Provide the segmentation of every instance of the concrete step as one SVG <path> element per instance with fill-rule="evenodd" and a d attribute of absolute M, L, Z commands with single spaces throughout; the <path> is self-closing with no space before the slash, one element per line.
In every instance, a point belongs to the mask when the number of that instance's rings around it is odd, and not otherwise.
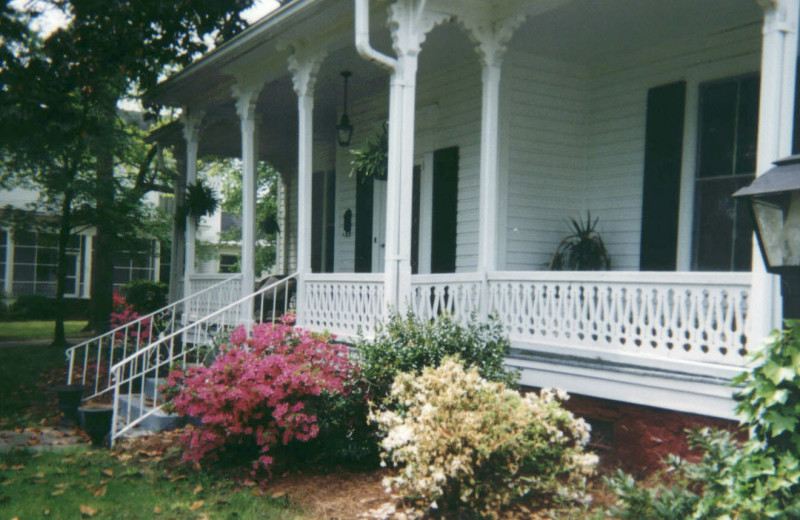
<path fill-rule="evenodd" d="M 146 394 L 142 405 L 142 394 L 131 394 L 119 396 L 118 419 L 128 419 L 128 421 L 133 421 L 155 409 L 147 405 L 148 399 Z M 159 409 L 138 423 L 140 428 L 153 432 L 171 430 L 185 425 L 185 419 L 177 414 L 171 414 Z"/>

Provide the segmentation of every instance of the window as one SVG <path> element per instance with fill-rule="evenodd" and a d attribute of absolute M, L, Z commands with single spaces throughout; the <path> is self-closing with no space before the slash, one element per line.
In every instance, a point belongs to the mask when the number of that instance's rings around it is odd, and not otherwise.
<path fill-rule="evenodd" d="M 142 279 L 147 280 L 153 280 L 155 272 L 155 252 L 156 242 L 151 240 L 141 239 L 136 241 L 133 245 L 132 250 L 124 250 L 115 252 L 113 260 L 114 267 L 113 282 L 114 286 L 118 287 L 129 283 L 130 281 Z"/>
<path fill-rule="evenodd" d="M 753 75 L 705 83 L 700 86 L 700 109 L 698 129 L 698 152 L 695 197 L 695 219 L 693 269 L 709 271 L 747 271 L 751 266 L 752 221 L 745 205 L 734 201 L 731 194 L 752 181 L 755 174 L 758 119 L 759 77 Z"/>
<path fill-rule="evenodd" d="M 51 297 L 55 295 L 56 289 L 57 254 L 57 236 L 53 234 L 30 232 L 15 232 L 13 295 L 17 296 L 24 294 L 37 294 Z M 69 238 L 66 254 L 70 258 L 64 291 L 66 295 L 75 295 L 78 291 L 78 271 L 80 252 L 80 239 L 77 235 Z"/>
<path fill-rule="evenodd" d="M 221 254 L 220 256 L 219 273 L 235 273 L 239 272 L 239 258 L 237 255 L 227 254 Z"/>

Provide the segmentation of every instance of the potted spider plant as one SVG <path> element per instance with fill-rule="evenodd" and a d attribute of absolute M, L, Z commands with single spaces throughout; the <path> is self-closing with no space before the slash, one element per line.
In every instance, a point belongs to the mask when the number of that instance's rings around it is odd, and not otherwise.
<path fill-rule="evenodd" d="M 587 212 L 585 221 L 580 218 L 570 220 L 571 233 L 566 236 L 559 244 L 554 253 L 549 265 L 549 270 L 571 270 L 578 271 L 609 270 L 611 263 L 610 256 L 602 239 L 596 228 L 599 218 L 592 219 L 591 213 Z"/>

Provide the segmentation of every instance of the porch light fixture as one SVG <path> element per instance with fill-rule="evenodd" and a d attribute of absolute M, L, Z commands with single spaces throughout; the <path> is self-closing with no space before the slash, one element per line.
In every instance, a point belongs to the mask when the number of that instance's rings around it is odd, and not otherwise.
<path fill-rule="evenodd" d="M 749 201 L 755 224 L 755 231 L 764 261 L 769 272 L 784 275 L 800 273 L 800 155 L 794 155 L 775 162 L 775 167 L 758 177 L 748 186 L 737 191 L 733 196 Z"/>
<path fill-rule="evenodd" d="M 341 75 L 344 79 L 344 96 L 343 113 L 339 122 L 336 126 L 338 144 L 343 147 L 346 147 L 350 145 L 353 129 L 347 114 L 347 94 L 348 80 L 351 75 L 351 71 L 342 71 Z"/>

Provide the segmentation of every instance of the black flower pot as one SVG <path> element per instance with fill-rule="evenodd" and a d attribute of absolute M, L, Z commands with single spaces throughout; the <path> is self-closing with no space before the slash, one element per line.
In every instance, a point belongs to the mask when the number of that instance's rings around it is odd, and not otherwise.
<path fill-rule="evenodd" d="M 78 410 L 82 400 L 85 389 L 84 385 L 74 384 L 69 385 L 61 385 L 57 386 L 52 389 L 57 395 L 58 403 L 58 408 L 63 414 L 65 420 L 73 423 L 77 423 L 79 419 Z"/>
<path fill-rule="evenodd" d="M 113 414 L 113 409 L 112 405 L 104 404 L 88 404 L 78 408 L 81 427 L 90 437 L 94 446 L 102 446 L 110 433 Z"/>

